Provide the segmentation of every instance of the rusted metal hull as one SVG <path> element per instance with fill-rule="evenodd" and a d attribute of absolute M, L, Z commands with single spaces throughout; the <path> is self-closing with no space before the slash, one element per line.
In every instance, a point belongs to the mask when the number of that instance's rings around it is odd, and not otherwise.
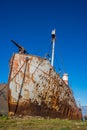
<path fill-rule="evenodd" d="M 10 67 L 9 84 L 8 82 L 9 88 L 9 95 L 8 99 L 9 109 L 9 114 L 12 113 L 15 115 L 22 115 L 41 116 L 46 117 L 48 116 L 53 118 L 57 117 L 61 118 L 76 119 L 80 119 L 82 118 L 82 114 L 81 112 L 76 105 L 75 100 L 72 93 L 71 89 L 66 85 L 57 73 L 56 73 L 48 60 L 38 57 L 30 55 L 20 54 L 15 54 L 11 59 L 10 63 Z"/>

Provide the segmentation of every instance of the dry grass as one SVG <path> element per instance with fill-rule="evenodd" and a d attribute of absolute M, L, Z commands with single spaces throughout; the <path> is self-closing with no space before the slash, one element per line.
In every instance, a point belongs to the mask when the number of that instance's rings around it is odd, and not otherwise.
<path fill-rule="evenodd" d="M 59 118 L 55 119 L 48 119 L 48 118 L 46 119 L 38 117 L 34 117 L 22 118 L 18 118 L 10 119 L 7 117 L 0 117 L 0 130 L 87 130 L 87 122 L 83 121 L 85 122 L 79 121 L 75 121 L 67 120 L 57 119 Z"/>

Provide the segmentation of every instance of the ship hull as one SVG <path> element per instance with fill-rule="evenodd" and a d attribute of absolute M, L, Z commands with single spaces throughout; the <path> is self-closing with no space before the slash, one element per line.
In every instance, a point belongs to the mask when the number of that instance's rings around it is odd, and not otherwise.
<path fill-rule="evenodd" d="M 50 117 L 54 118 L 58 117 L 59 118 L 78 119 L 80 119 L 82 118 L 82 114 L 80 110 L 79 110 L 77 106 L 71 90 L 69 86 L 64 83 L 64 82 L 57 73 L 56 73 L 48 60 L 35 56 L 23 54 L 14 54 L 10 62 L 10 66 L 9 83 L 8 81 L 9 89 L 8 103 L 9 105 L 9 116 L 11 112 L 12 113 L 15 115 L 22 115 L 27 116 L 25 115 L 34 116 Z"/>

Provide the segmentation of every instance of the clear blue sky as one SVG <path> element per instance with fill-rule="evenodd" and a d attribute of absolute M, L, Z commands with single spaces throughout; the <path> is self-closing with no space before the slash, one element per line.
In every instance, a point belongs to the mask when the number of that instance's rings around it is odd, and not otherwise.
<path fill-rule="evenodd" d="M 0 0 L 0 82 L 6 82 L 7 84 L 9 72 L 9 62 L 11 55 L 12 57 L 13 52 L 17 52 L 17 48 L 9 41 L 12 39 L 16 41 L 26 48 L 30 54 L 38 55 L 42 57 L 44 57 L 45 53 L 50 52 L 49 49 L 50 44 L 51 40 L 51 30 L 56 27 L 56 44 L 55 53 L 56 59 L 54 64 L 55 66 L 56 71 L 58 72 L 58 63 L 60 67 L 62 70 L 62 63 L 60 58 L 60 54 L 61 52 L 64 62 L 64 68 L 66 68 L 66 71 L 69 75 L 69 82 L 74 94 L 76 100 L 80 100 L 82 106 L 83 105 L 87 105 L 87 0 Z"/>

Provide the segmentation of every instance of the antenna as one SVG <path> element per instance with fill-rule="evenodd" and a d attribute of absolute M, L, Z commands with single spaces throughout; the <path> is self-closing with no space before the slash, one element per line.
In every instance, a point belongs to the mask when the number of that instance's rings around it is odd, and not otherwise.
<path fill-rule="evenodd" d="M 52 35 L 52 55 L 51 64 L 53 67 L 54 61 L 54 54 L 55 44 L 56 34 L 55 36 L 56 30 L 54 30 L 56 29 L 52 30 L 51 37 Z"/>
<path fill-rule="evenodd" d="M 10 41 L 19 49 L 19 53 L 21 54 L 25 53 L 24 54 L 28 52 L 23 48 L 25 47 L 20 46 L 18 43 L 13 40 Z"/>

